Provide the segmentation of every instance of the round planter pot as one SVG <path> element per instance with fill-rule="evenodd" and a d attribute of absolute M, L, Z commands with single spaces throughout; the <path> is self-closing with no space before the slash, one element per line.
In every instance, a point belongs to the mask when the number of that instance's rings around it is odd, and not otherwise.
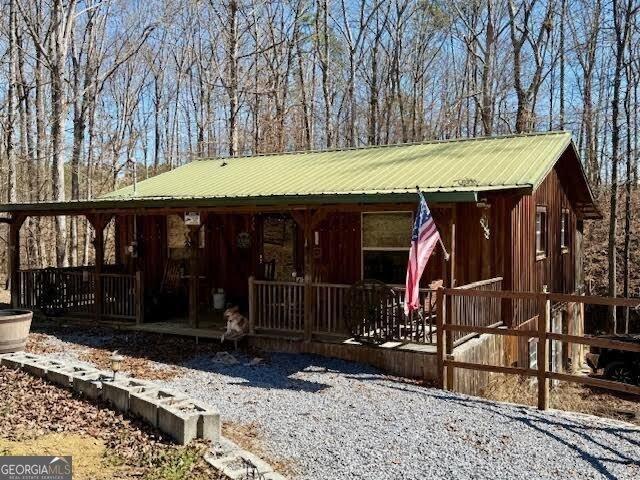
<path fill-rule="evenodd" d="M 30 310 L 12 309 L 0 310 L 0 354 L 21 351 L 25 349 L 27 339 L 30 329 L 33 314 Z"/>

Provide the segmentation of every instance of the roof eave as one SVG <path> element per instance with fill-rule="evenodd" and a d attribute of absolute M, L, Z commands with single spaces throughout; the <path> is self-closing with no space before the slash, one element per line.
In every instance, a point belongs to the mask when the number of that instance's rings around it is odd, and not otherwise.
<path fill-rule="evenodd" d="M 154 198 L 117 198 L 62 202 L 47 202 L 0 205 L 0 212 L 20 213 L 25 214 L 79 213 L 95 211 L 111 211 L 168 208 L 195 208 L 240 207 L 295 206 L 333 204 L 368 204 L 391 203 L 408 203 L 416 201 L 416 193 L 401 193 L 369 194 L 339 194 L 238 197 L 234 197 Z M 437 191 L 435 192 L 423 192 L 428 202 L 435 203 L 477 202 L 479 193 L 475 191 Z"/>

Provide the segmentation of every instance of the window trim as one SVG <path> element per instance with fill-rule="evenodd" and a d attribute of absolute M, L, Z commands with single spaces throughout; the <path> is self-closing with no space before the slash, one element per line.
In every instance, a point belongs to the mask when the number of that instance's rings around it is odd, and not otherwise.
<path fill-rule="evenodd" d="M 536 208 L 534 220 L 534 245 L 535 257 L 536 261 L 542 260 L 547 258 L 548 250 L 548 211 L 546 205 L 536 205 Z M 538 235 L 537 224 L 537 220 L 538 214 L 542 214 L 540 213 L 544 214 L 544 222 L 541 226 L 541 230 L 540 234 L 543 250 L 538 250 L 538 244 L 537 239 Z"/>
<path fill-rule="evenodd" d="M 366 251 L 379 251 L 383 252 L 387 251 L 390 252 L 405 251 L 409 253 L 411 246 L 403 247 L 364 247 L 364 216 L 372 214 L 411 214 L 411 223 L 412 227 L 415 219 L 415 212 L 411 210 L 377 210 L 375 211 L 360 211 L 360 259 L 361 273 L 360 277 L 362 281 L 365 279 L 364 274 L 364 255 Z M 409 236 L 409 243 L 411 239 L 410 237 L 411 232 L 408 232 Z"/>
<path fill-rule="evenodd" d="M 570 249 L 570 212 L 568 208 L 562 208 L 561 212 L 560 225 L 560 248 L 561 254 L 567 254 Z"/>

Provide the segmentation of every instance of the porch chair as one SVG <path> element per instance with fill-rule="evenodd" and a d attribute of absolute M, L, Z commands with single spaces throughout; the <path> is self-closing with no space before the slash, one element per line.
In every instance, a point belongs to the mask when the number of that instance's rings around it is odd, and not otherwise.
<path fill-rule="evenodd" d="M 180 262 L 172 259 L 168 259 L 165 265 L 165 269 L 160 289 L 160 294 L 168 294 L 177 293 L 181 288 L 181 279 Z"/>
<path fill-rule="evenodd" d="M 185 302 L 184 295 L 184 286 L 181 280 L 181 262 L 173 259 L 167 259 L 160 287 L 156 294 L 154 294 L 151 303 L 155 311 L 149 313 L 167 318 L 169 318 L 182 310 Z"/>
<path fill-rule="evenodd" d="M 263 263 L 263 279 L 267 281 L 274 281 L 276 276 L 276 261 L 277 260 L 273 259 L 271 260 Z"/>

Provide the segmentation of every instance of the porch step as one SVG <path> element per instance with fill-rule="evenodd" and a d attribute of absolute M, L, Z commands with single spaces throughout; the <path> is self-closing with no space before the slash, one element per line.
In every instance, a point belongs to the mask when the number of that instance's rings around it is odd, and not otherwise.
<path fill-rule="evenodd" d="M 135 325 L 130 325 L 122 328 L 128 330 L 129 330 L 163 334 L 185 336 L 216 339 L 221 339 L 224 331 L 220 329 L 214 329 L 194 328 L 184 324 L 169 322 L 155 322 L 153 323 L 146 323 Z"/>

